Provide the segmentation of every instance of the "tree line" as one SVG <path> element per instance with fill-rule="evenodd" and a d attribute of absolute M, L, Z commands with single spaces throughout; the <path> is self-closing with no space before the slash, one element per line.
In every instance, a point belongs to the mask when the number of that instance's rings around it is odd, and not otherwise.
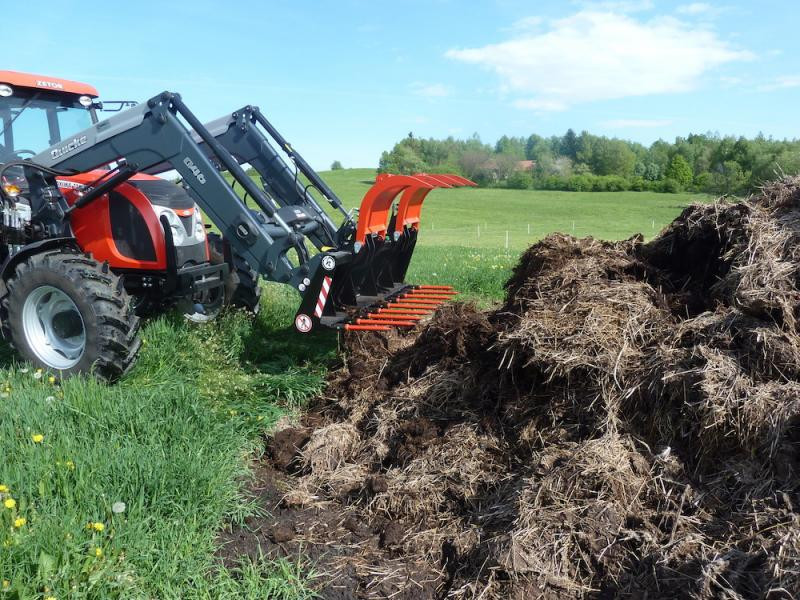
<path fill-rule="evenodd" d="M 534 134 L 527 137 L 502 136 L 494 145 L 484 143 L 477 134 L 466 140 L 450 138 L 442 140 L 417 138 L 411 133 L 379 158 L 379 172 L 410 174 L 422 172 L 455 172 L 486 186 L 581 191 L 609 191 L 642 190 L 669 192 L 695 191 L 717 194 L 746 194 L 777 175 L 800 173 L 800 140 L 778 140 L 760 135 L 752 139 L 708 133 L 676 138 L 674 142 L 659 140 L 648 146 L 635 142 L 591 134 L 585 131 L 579 134 L 570 129 L 562 136 L 545 137 Z"/>

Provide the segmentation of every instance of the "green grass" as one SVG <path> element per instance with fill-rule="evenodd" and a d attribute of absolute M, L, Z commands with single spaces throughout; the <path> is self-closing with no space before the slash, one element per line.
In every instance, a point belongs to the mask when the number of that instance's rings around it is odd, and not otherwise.
<path fill-rule="evenodd" d="M 336 338 L 332 331 L 307 337 L 296 333 L 290 325 L 300 297 L 284 286 L 266 285 L 262 312 L 254 323 L 240 314 L 229 314 L 213 325 L 193 327 L 170 315 L 148 323 L 142 333 L 146 343 L 134 371 L 117 385 L 107 387 L 88 379 L 74 378 L 58 385 L 15 363 L 8 348 L 0 348 L 0 484 L 10 487 L 1 500 L 15 499 L 15 508 L 0 507 L 0 600 L 143 598 L 310 598 L 306 565 L 301 561 L 250 561 L 230 571 L 214 561 L 215 535 L 226 523 L 238 523 L 258 509 L 244 492 L 250 459 L 258 456 L 264 430 L 282 414 L 296 409 L 322 386 L 325 370 L 335 354 Z M 502 286 L 522 249 L 552 230 L 619 240 L 640 231 L 652 236 L 688 203 L 704 197 L 642 193 L 615 194 L 456 189 L 434 191 L 426 201 L 420 238 L 409 275 L 411 282 L 455 285 L 467 297 L 485 305 L 502 298 Z M 322 174 L 350 207 L 357 206 L 375 176 L 371 169 L 355 169 Z M 125 502 L 124 513 L 111 511 L 115 502 Z M 87 523 L 103 523 L 102 532 L 87 528 Z M 22 527 L 13 527 L 16 518 L 26 519 Z M 31 437 L 42 434 L 41 444 Z"/>
<path fill-rule="evenodd" d="M 423 206 L 420 242 L 430 246 L 459 246 L 473 248 L 504 249 L 508 231 L 509 249 L 519 251 L 551 232 L 559 231 L 573 234 L 580 237 L 589 235 L 608 240 L 624 239 L 636 233 L 651 237 L 674 218 L 681 209 L 692 202 L 707 201 L 707 195 L 691 194 L 666 194 L 650 192 L 569 192 L 488 188 L 455 188 L 435 190 L 429 194 Z M 374 171 L 367 169 L 352 169 L 320 173 L 348 207 L 357 207 L 374 179 Z"/>
<path fill-rule="evenodd" d="M 242 491 L 248 463 L 266 426 L 321 387 L 325 365 L 335 349 L 335 337 L 309 338 L 293 333 L 290 327 L 296 301 L 291 292 L 271 284 L 264 310 L 255 324 L 240 314 L 230 314 L 214 325 L 193 328 L 176 318 L 165 317 L 148 324 L 144 331 L 145 346 L 133 374 L 111 388 L 84 378 L 70 378 L 60 386 L 24 367 L 10 365 L 0 373 L 0 483 L 10 488 L 2 500 L 15 499 L 15 508 L 0 507 L 0 580 L 6 581 L 0 599 L 79 598 L 306 598 L 311 596 L 300 574 L 301 565 L 283 561 L 250 563 L 233 572 L 217 567 L 213 559 L 215 534 L 225 522 L 239 522 L 256 509 Z M 115 502 L 125 502 L 125 511 L 118 514 L 111 510 Z M 102 532 L 87 527 L 87 523 L 103 523 Z M 27 519 L 20 528 L 13 527 L 15 518 Z M 33 441 L 36 434 L 44 436 L 40 444 Z"/>

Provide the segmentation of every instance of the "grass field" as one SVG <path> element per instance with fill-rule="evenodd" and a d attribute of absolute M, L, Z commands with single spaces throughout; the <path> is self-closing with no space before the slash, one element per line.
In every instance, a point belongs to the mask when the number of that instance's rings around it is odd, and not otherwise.
<path fill-rule="evenodd" d="M 321 388 L 326 368 L 335 357 L 336 337 L 331 331 L 308 338 L 294 332 L 290 324 L 300 296 L 282 286 L 267 285 L 261 314 L 253 323 L 240 314 L 229 314 L 215 324 L 194 328 L 169 315 L 147 323 L 143 332 L 145 345 L 135 370 L 116 386 L 106 387 L 87 379 L 72 379 L 60 385 L 14 361 L 7 347 L 0 356 L 0 502 L 0 600 L 140 598 L 310 598 L 302 556 L 291 562 L 245 564 L 238 573 L 225 570 L 214 561 L 215 535 L 226 523 L 239 522 L 257 509 L 244 493 L 249 460 L 259 455 L 264 431 L 282 413 L 293 410 Z M 440 190 L 430 196 L 423 213 L 423 228 L 410 277 L 420 282 L 453 284 L 484 304 L 502 296 L 502 286 L 517 255 L 532 240 L 554 230 L 570 231 L 574 220 L 576 234 L 621 239 L 641 230 L 649 235 L 669 221 L 691 198 L 685 195 L 567 193 L 495 190 Z M 350 206 L 356 205 L 373 178 L 370 169 L 325 173 L 334 188 Z M 505 230 L 509 230 L 509 250 L 505 249 Z"/>
<path fill-rule="evenodd" d="M 242 493 L 249 457 L 258 452 L 260 435 L 280 414 L 320 389 L 325 367 L 335 354 L 336 338 L 330 332 L 316 338 L 304 338 L 290 329 L 295 304 L 292 291 L 269 285 L 262 313 L 254 323 L 240 314 L 230 314 L 214 325 L 198 328 L 166 316 L 148 324 L 143 333 L 145 344 L 134 371 L 119 384 L 107 388 L 89 379 L 72 378 L 59 385 L 34 370 L 10 364 L 7 352 L 0 376 L 0 536 L 0 600 L 96 598 L 309 598 L 297 565 L 290 562 L 249 564 L 236 574 L 214 566 L 214 535 L 225 522 L 238 522 L 256 509 Z"/>
<path fill-rule="evenodd" d="M 623 239 L 635 233 L 642 233 L 647 237 L 653 236 L 687 204 L 706 199 L 705 195 L 687 194 L 665 194 L 648 192 L 575 192 L 466 188 L 434 190 L 426 199 L 422 215 L 422 228 L 424 243 L 429 246 L 463 246 L 472 248 L 505 249 L 506 232 L 509 232 L 509 249 L 519 251 L 552 231 L 571 233 L 580 237 L 590 235 L 605 239 Z M 374 172 L 368 168 L 323 172 L 323 177 L 349 207 L 356 207 L 374 180 Z"/>
<path fill-rule="evenodd" d="M 432 284 L 451 284 L 474 300 L 499 300 L 502 296 L 502 285 L 518 255 L 533 242 L 554 231 L 613 240 L 624 239 L 639 232 L 650 238 L 667 224 L 689 203 L 709 200 L 705 195 L 635 192 L 605 193 L 462 188 L 435 190 L 430 193 L 424 204 L 419 240 L 409 274 L 409 281 Z M 357 206 L 374 180 L 374 171 L 366 168 L 325 172 L 321 174 L 349 208 Z"/>

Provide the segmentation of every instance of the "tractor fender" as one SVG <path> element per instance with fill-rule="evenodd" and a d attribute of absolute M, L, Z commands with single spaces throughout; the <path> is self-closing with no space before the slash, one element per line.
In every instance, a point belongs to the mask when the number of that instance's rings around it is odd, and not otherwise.
<path fill-rule="evenodd" d="M 12 255 L 8 256 L 0 268 L 0 298 L 6 294 L 6 282 L 14 273 L 17 265 L 32 255 L 48 250 L 60 248 L 70 248 L 80 252 L 80 248 L 75 237 L 59 237 L 41 240 L 28 244 Z"/>

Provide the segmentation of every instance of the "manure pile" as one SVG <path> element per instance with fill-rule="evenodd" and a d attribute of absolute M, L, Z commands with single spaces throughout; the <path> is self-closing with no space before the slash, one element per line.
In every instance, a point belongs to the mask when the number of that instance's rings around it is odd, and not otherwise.
<path fill-rule="evenodd" d="M 416 336 L 349 335 L 345 339 L 344 364 L 300 426 L 281 430 L 267 444 L 275 468 L 285 474 L 275 514 L 290 539 L 275 543 L 274 529 L 264 534 L 273 554 L 317 556 L 323 598 L 791 598 L 800 595 L 800 186 L 799 178 L 773 183 L 746 202 L 690 206 L 651 243 L 638 237 L 615 243 L 552 235 L 528 249 L 513 272 L 503 307 L 485 313 L 463 304 L 446 305 Z"/>

